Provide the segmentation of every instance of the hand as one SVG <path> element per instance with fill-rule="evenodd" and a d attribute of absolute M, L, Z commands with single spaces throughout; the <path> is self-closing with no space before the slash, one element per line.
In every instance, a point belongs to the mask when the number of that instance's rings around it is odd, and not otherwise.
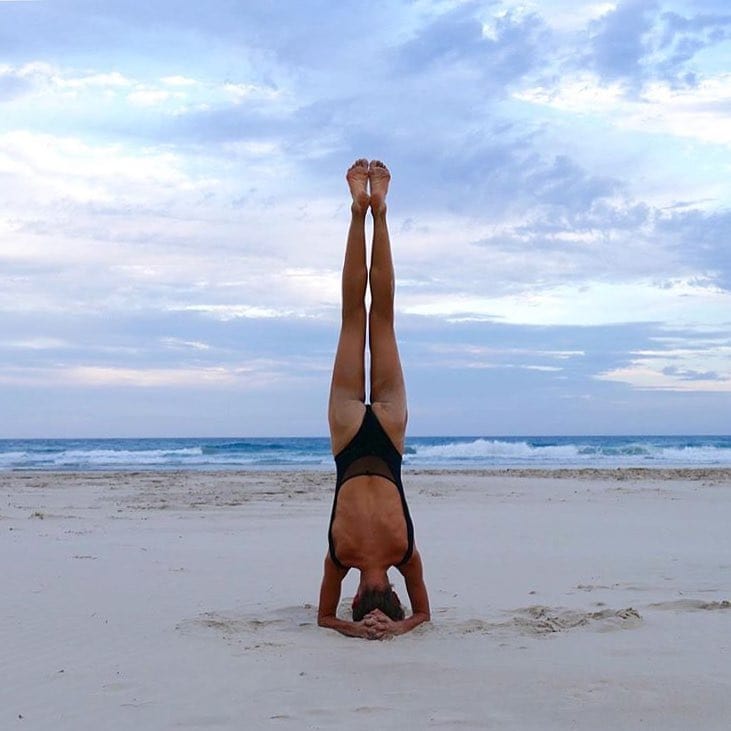
<path fill-rule="evenodd" d="M 375 609 L 367 614 L 362 621 L 365 631 L 365 637 L 368 639 L 381 640 L 399 634 L 399 624 L 390 618 L 379 609 Z"/>

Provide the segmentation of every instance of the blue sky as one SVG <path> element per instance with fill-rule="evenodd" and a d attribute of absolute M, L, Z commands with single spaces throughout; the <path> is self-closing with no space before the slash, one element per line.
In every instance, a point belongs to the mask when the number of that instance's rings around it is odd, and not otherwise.
<path fill-rule="evenodd" d="M 349 203 L 343 173 L 355 157 L 383 158 L 393 170 L 390 213 L 397 277 L 397 324 L 409 395 L 410 433 L 472 435 L 669 433 L 729 433 L 731 389 L 731 12 L 723 1 L 465 2 L 430 0 L 407 2 L 0 2 L 0 437 L 211 435 L 325 435 L 325 405 L 339 316 L 339 280 Z"/>

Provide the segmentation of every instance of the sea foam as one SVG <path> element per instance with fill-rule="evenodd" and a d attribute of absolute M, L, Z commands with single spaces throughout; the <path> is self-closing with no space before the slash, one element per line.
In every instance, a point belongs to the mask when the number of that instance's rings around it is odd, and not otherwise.
<path fill-rule="evenodd" d="M 0 440 L 0 470 L 105 470 L 166 469 L 216 470 L 235 469 L 333 469 L 329 439 L 296 437 L 234 438 Z M 577 467 L 697 467 L 731 467 L 731 436 L 672 436 L 514 437 L 486 436 L 464 437 L 407 437 L 404 463 L 406 467 L 477 468 L 535 467 L 546 468 Z"/>

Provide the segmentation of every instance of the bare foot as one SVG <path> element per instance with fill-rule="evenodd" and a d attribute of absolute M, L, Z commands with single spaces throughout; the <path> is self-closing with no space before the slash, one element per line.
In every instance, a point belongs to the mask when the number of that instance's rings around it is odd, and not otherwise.
<path fill-rule="evenodd" d="M 353 200 L 351 208 L 352 212 L 364 215 L 369 207 L 371 200 L 367 187 L 369 178 L 369 167 L 367 159 L 359 159 L 349 168 L 346 174 L 346 178 Z"/>
<path fill-rule="evenodd" d="M 385 213 L 386 209 L 386 197 L 391 177 L 389 170 L 384 163 L 378 160 L 374 160 L 370 162 L 368 173 L 369 177 L 371 194 L 371 208 L 374 215 L 380 213 Z"/>

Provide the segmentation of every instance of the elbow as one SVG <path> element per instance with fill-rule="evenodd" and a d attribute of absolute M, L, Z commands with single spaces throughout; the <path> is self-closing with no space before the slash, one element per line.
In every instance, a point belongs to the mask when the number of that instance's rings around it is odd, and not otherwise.
<path fill-rule="evenodd" d="M 430 610 L 428 609 L 424 611 L 415 612 L 415 616 L 418 616 L 420 622 L 429 622 L 431 619 Z"/>

